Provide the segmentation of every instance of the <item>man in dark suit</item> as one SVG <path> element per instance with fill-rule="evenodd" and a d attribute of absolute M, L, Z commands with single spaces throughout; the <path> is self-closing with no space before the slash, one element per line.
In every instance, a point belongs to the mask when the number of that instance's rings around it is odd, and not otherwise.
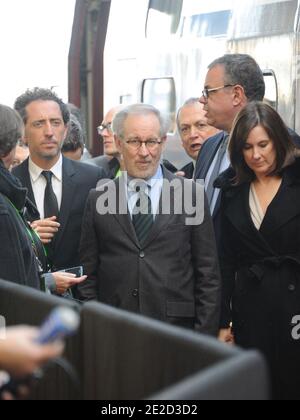
<path fill-rule="evenodd" d="M 80 239 L 82 218 L 87 197 L 89 192 L 104 175 L 102 170 L 64 158 L 60 152 L 67 133 L 69 118 L 69 112 L 67 107 L 51 90 L 36 88 L 33 91 L 28 91 L 16 100 L 15 107 L 23 119 L 25 126 L 25 141 L 30 151 L 30 157 L 12 172 L 20 179 L 23 186 L 27 188 L 29 197 L 36 206 L 40 215 L 40 220 L 30 218 L 33 227 L 39 234 L 48 251 L 52 271 L 73 267 L 79 265 L 79 256 L 78 252 Z"/>
<path fill-rule="evenodd" d="M 167 130 L 158 110 L 150 105 L 132 105 L 116 115 L 113 125 L 117 146 L 123 156 L 127 173 L 98 190 L 90 193 L 84 217 L 80 251 L 81 259 L 88 277 L 87 283 L 79 286 L 80 297 L 86 300 L 97 299 L 102 302 L 163 321 L 216 336 L 219 319 L 219 307 L 220 281 L 214 234 L 203 186 L 172 174 L 160 164 L 162 151 L 166 138 Z"/>
<path fill-rule="evenodd" d="M 194 179 L 199 180 L 201 179 L 205 181 L 205 186 L 210 207 L 213 218 L 217 241 L 219 245 L 220 231 L 220 190 L 214 187 L 214 182 L 220 174 L 228 168 L 230 164 L 227 152 L 227 147 L 230 133 L 236 116 L 250 101 L 262 101 L 265 94 L 265 84 L 263 74 L 255 60 L 248 55 L 242 54 L 229 54 L 217 59 L 209 65 L 206 77 L 204 90 L 200 101 L 204 106 L 208 123 L 223 131 L 208 140 L 202 147 L 197 160 Z M 291 132 L 296 145 L 300 145 L 300 138 L 295 133 Z"/>
<path fill-rule="evenodd" d="M 97 166 L 103 169 L 105 173 L 106 178 L 113 179 L 117 176 L 119 176 L 121 171 L 121 157 L 115 143 L 114 135 L 112 129 L 112 125 L 113 119 L 117 112 L 121 110 L 122 106 L 112 108 L 107 114 L 106 114 L 102 123 L 97 129 L 99 135 L 103 141 L 103 149 L 104 155 L 85 161 L 85 163 Z"/>

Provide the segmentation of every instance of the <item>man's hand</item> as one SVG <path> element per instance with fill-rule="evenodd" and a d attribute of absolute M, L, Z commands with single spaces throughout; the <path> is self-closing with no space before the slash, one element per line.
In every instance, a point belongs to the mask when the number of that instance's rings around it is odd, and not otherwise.
<path fill-rule="evenodd" d="M 55 220 L 57 220 L 56 216 L 50 218 L 41 220 L 34 221 L 31 225 L 32 229 L 36 231 L 44 245 L 50 244 L 55 235 L 58 231 L 60 227 L 60 224 Z"/>
<path fill-rule="evenodd" d="M 42 365 L 50 359 L 58 357 L 61 353 L 63 349 L 63 345 L 60 343 L 56 343 L 44 345 L 40 345 L 34 341 L 38 335 L 38 330 L 34 328 L 24 327 L 13 327 L 6 330 L 6 337 L 4 340 L 0 340 L 0 368 L 8 372 L 14 377 L 23 377 L 31 374 Z"/>
<path fill-rule="evenodd" d="M 62 272 L 56 272 L 51 274 L 53 275 L 55 281 L 56 287 L 56 293 L 60 294 L 60 295 L 66 292 L 69 288 L 86 280 L 87 276 L 78 277 L 74 274 Z"/>
<path fill-rule="evenodd" d="M 181 177 L 185 177 L 186 173 L 185 175 L 185 172 L 181 171 L 179 171 L 175 173 L 175 175 Z"/>
<path fill-rule="evenodd" d="M 235 343 L 234 336 L 231 328 L 227 328 L 229 329 L 221 329 L 219 332 L 219 341 L 220 341 L 227 344 L 234 345 Z"/>

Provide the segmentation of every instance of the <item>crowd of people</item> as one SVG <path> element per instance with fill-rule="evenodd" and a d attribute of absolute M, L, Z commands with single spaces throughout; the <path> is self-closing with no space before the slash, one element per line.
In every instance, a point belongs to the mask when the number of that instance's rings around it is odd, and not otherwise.
<path fill-rule="evenodd" d="M 226 344 L 261 350 L 266 358 L 271 371 L 273 398 L 278 399 L 300 399 L 300 342 L 292 337 L 292 319 L 300 313 L 300 137 L 288 127 L 274 109 L 264 102 L 265 86 L 262 71 L 252 57 L 244 54 L 230 54 L 217 59 L 209 65 L 201 97 L 188 99 L 177 112 L 177 126 L 183 149 L 191 161 L 181 169 L 163 159 L 168 130 L 167 121 L 158 109 L 146 104 L 118 106 L 108 111 L 98 129 L 104 148 L 104 156 L 81 162 L 85 140 L 83 123 L 53 91 L 39 88 L 29 90 L 16 99 L 14 110 L 0 104 L 0 235 L 6 246 L 0 248 L 0 278 L 81 301 L 94 300 L 218 338 Z M 83 265 L 84 275 L 79 277 L 61 270 Z M 0 343 L 0 367 L 6 367 Z M 16 158 L 17 147 L 22 149 Z"/>

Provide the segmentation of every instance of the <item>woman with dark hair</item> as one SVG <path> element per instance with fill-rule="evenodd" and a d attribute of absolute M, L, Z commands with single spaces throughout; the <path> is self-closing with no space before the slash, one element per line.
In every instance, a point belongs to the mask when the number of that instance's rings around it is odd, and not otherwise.
<path fill-rule="evenodd" d="M 14 157 L 15 150 L 18 143 L 24 135 L 23 121 L 17 112 L 6 106 L 0 104 L 0 237 L 1 241 L 0 254 L 0 278 L 6 280 L 40 289 L 41 285 L 43 289 L 47 289 L 58 294 L 63 294 L 71 286 L 85 280 L 86 276 L 77 279 L 73 274 L 60 272 L 48 273 L 48 268 L 46 252 L 37 234 L 27 222 L 27 218 L 39 219 L 39 212 L 27 196 L 27 189 L 22 187 L 18 179 L 13 176 L 8 170 Z"/>
<path fill-rule="evenodd" d="M 262 351 L 268 361 L 272 377 L 273 395 L 275 399 L 300 399 L 300 343 L 297 326 L 297 318 L 300 314 L 300 160 L 296 154 L 295 148 L 284 123 L 278 114 L 268 105 L 258 102 L 252 102 L 237 116 L 230 139 L 229 152 L 232 166 L 217 179 L 215 186 L 222 189 L 222 246 L 220 257 L 223 286 L 223 292 L 220 339 L 226 342 L 234 341 L 237 345 L 246 348 L 256 348 Z"/>

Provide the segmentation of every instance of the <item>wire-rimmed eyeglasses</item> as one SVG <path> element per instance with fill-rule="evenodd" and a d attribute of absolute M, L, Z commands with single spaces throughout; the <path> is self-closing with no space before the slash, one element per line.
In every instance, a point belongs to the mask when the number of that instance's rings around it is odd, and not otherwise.
<path fill-rule="evenodd" d="M 112 123 L 108 123 L 106 124 L 101 124 L 101 125 L 97 127 L 97 131 L 99 135 L 102 135 L 105 130 L 106 130 L 111 134 L 113 133 L 112 128 Z"/>
<path fill-rule="evenodd" d="M 227 84 L 222 86 L 214 88 L 204 88 L 203 92 L 202 90 L 202 95 L 206 101 L 209 97 L 209 95 L 211 92 L 215 92 L 228 87 L 232 87 L 236 85 L 228 84 Z"/>
<path fill-rule="evenodd" d="M 130 139 L 126 141 L 127 146 L 134 150 L 138 150 L 144 145 L 145 145 L 147 149 L 151 151 L 156 149 L 158 146 L 162 144 L 162 141 L 159 139 L 149 139 L 145 141 L 143 141 L 139 139 Z"/>

